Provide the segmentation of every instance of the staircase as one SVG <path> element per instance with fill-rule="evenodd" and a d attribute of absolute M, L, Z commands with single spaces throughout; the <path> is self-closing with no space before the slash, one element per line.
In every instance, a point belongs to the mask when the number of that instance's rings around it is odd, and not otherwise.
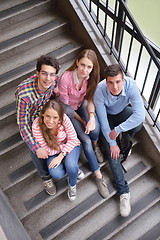
<path fill-rule="evenodd" d="M 77 40 L 80 34 L 77 30 L 77 39 L 72 31 L 72 25 L 74 21 L 69 20 L 70 9 L 66 8 L 68 15 L 68 20 L 64 19 L 60 8 L 57 8 L 57 4 L 56 0 L 14 0 L 16 1 L 3 0 L 0 4 L 0 106 L 0 165 L 1 171 L 0 180 L 1 192 L 9 202 L 10 206 L 18 217 L 18 221 L 23 224 L 19 228 L 25 229 L 27 237 L 18 237 L 15 239 L 11 227 L 9 230 L 4 224 L 1 218 L 0 223 L 8 240 L 21 240 L 27 239 L 38 240 L 60 240 L 64 239 L 69 240 L 83 240 L 87 239 L 96 240 L 104 239 L 119 240 L 156 240 L 160 239 L 160 200 L 159 177 L 156 165 L 153 159 L 158 153 L 154 148 L 153 143 L 148 140 L 149 146 L 152 150 L 148 154 L 148 146 L 145 141 L 146 137 L 144 128 L 136 138 L 132 153 L 124 165 L 127 170 L 124 178 L 130 183 L 132 211 L 130 215 L 126 218 L 122 218 L 119 214 L 119 199 L 112 184 L 112 177 L 106 160 L 101 165 L 102 172 L 109 186 L 110 196 L 107 200 L 102 198 L 98 193 L 94 177 L 82 152 L 79 163 L 80 168 L 84 171 L 85 175 L 84 179 L 78 182 L 77 188 L 78 194 L 77 198 L 75 202 L 69 202 L 66 191 L 67 185 L 66 178 L 60 180 L 56 182 L 57 192 L 56 196 L 49 196 L 43 189 L 42 183 L 31 160 L 27 145 L 23 141 L 20 136 L 15 116 L 15 103 L 14 92 L 18 84 L 35 72 L 35 68 L 36 60 L 40 55 L 49 53 L 57 58 L 61 65 L 61 69 L 60 74 L 73 62 L 79 52 L 85 47 L 91 48 L 93 44 L 87 45 L 89 41 L 84 44 Z"/>

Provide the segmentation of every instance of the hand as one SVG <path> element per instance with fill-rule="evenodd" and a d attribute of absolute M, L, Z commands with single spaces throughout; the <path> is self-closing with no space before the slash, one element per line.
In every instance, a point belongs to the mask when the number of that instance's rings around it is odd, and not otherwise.
<path fill-rule="evenodd" d="M 48 167 L 51 168 L 57 168 L 61 162 L 63 158 L 63 156 L 61 152 L 57 157 L 53 158 L 53 159 L 50 163 Z"/>
<path fill-rule="evenodd" d="M 53 93 L 54 91 L 54 95 L 57 97 L 60 96 L 59 88 L 57 86 L 55 89 L 54 87 Z"/>
<path fill-rule="evenodd" d="M 36 150 L 36 154 L 38 158 L 47 159 L 48 158 L 48 154 L 46 150 L 44 148 L 40 148 Z"/>
<path fill-rule="evenodd" d="M 111 131 L 109 134 L 110 139 L 112 140 L 116 140 L 116 139 L 119 134 L 118 135 L 114 129 L 112 130 Z"/>
<path fill-rule="evenodd" d="M 88 134 L 89 134 L 91 130 L 92 132 L 94 130 L 96 126 L 95 125 L 95 117 L 91 117 L 87 124 L 86 123 L 86 127 L 85 130 L 86 128 L 85 133 Z"/>
<path fill-rule="evenodd" d="M 115 159 L 116 161 L 119 156 L 120 152 L 120 147 L 119 149 L 118 145 L 114 145 L 116 146 L 111 146 L 110 148 L 111 158 Z"/>

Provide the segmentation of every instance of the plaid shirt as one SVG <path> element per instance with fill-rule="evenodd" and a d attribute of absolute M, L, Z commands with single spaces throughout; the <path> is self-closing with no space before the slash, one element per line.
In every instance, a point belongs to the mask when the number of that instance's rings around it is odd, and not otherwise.
<path fill-rule="evenodd" d="M 28 145 L 32 151 L 36 151 L 39 147 L 40 149 L 40 144 L 37 142 L 33 136 L 31 127 L 34 120 L 38 117 L 40 112 L 44 105 L 50 98 L 52 94 L 54 89 L 57 85 L 58 76 L 54 84 L 44 92 L 40 91 L 38 88 L 38 78 L 36 74 L 35 74 L 18 85 L 17 89 L 15 93 L 16 99 L 17 120 L 17 124 L 19 125 L 20 133 L 23 139 Z"/>

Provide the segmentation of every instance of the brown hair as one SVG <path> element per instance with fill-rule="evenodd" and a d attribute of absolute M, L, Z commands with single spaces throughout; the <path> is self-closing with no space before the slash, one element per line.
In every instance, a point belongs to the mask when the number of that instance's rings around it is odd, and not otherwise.
<path fill-rule="evenodd" d="M 50 108 L 54 110 L 58 113 L 59 117 L 60 124 L 64 125 L 63 124 L 63 119 L 64 111 L 62 105 L 58 102 L 54 100 L 49 100 L 44 106 L 40 113 L 39 122 L 40 128 L 43 136 L 48 146 L 53 149 L 58 150 L 59 148 L 58 142 L 57 141 L 57 137 L 52 133 L 50 129 L 47 128 L 44 122 L 44 118 L 43 116 L 46 111 L 46 110 Z"/>
<path fill-rule="evenodd" d="M 56 70 L 56 74 L 58 74 L 60 67 L 60 66 L 56 58 L 53 57 L 48 55 L 44 55 L 40 56 L 37 60 L 36 69 L 39 73 L 41 70 L 41 68 L 43 64 L 46 65 L 48 65 L 54 67 Z"/>
<path fill-rule="evenodd" d="M 108 80 L 106 79 L 110 76 L 111 77 L 118 76 L 116 75 L 120 74 L 122 75 L 122 79 L 124 75 L 123 76 L 123 72 L 122 69 L 121 69 L 119 64 L 113 64 L 108 66 L 107 66 L 104 71 L 106 80 Z"/>
<path fill-rule="evenodd" d="M 86 49 L 81 52 L 80 53 L 77 58 L 74 62 L 67 70 L 68 71 L 72 71 L 76 69 L 77 67 L 76 61 L 78 60 L 78 61 L 84 57 L 87 57 L 93 64 L 93 69 L 90 74 L 88 81 L 87 88 L 86 96 L 84 97 L 88 100 L 90 100 L 92 99 L 98 83 L 99 83 L 100 77 L 100 69 L 98 61 L 96 54 L 93 50 L 89 49 Z"/>

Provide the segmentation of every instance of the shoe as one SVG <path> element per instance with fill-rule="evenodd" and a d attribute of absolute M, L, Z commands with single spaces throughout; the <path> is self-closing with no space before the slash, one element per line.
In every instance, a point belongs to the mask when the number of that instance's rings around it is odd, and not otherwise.
<path fill-rule="evenodd" d="M 105 160 L 104 159 L 100 150 L 97 144 L 94 149 L 95 154 L 98 162 L 101 163 Z"/>
<path fill-rule="evenodd" d="M 120 197 L 120 213 L 122 217 L 126 217 L 130 214 L 131 210 L 130 199 L 130 191 L 129 193 L 121 194 Z"/>
<path fill-rule="evenodd" d="M 128 157 L 130 156 L 132 152 L 132 147 L 129 151 L 127 158 Z"/>
<path fill-rule="evenodd" d="M 56 187 L 52 180 L 53 179 L 49 179 L 49 180 L 43 182 L 44 184 L 44 188 L 47 193 L 52 196 L 56 194 Z"/>
<path fill-rule="evenodd" d="M 72 186 L 69 185 L 68 190 L 68 197 L 70 201 L 74 201 L 76 198 L 76 185 L 72 187 Z"/>
<path fill-rule="evenodd" d="M 109 191 L 107 185 L 104 180 L 103 176 L 102 179 L 100 179 L 96 177 L 96 181 L 98 189 L 98 190 L 100 194 L 103 198 L 108 198 L 109 196 Z"/>
<path fill-rule="evenodd" d="M 85 176 L 83 171 L 80 169 L 79 168 L 78 173 L 77 179 L 80 180 L 82 180 L 84 177 Z"/>

